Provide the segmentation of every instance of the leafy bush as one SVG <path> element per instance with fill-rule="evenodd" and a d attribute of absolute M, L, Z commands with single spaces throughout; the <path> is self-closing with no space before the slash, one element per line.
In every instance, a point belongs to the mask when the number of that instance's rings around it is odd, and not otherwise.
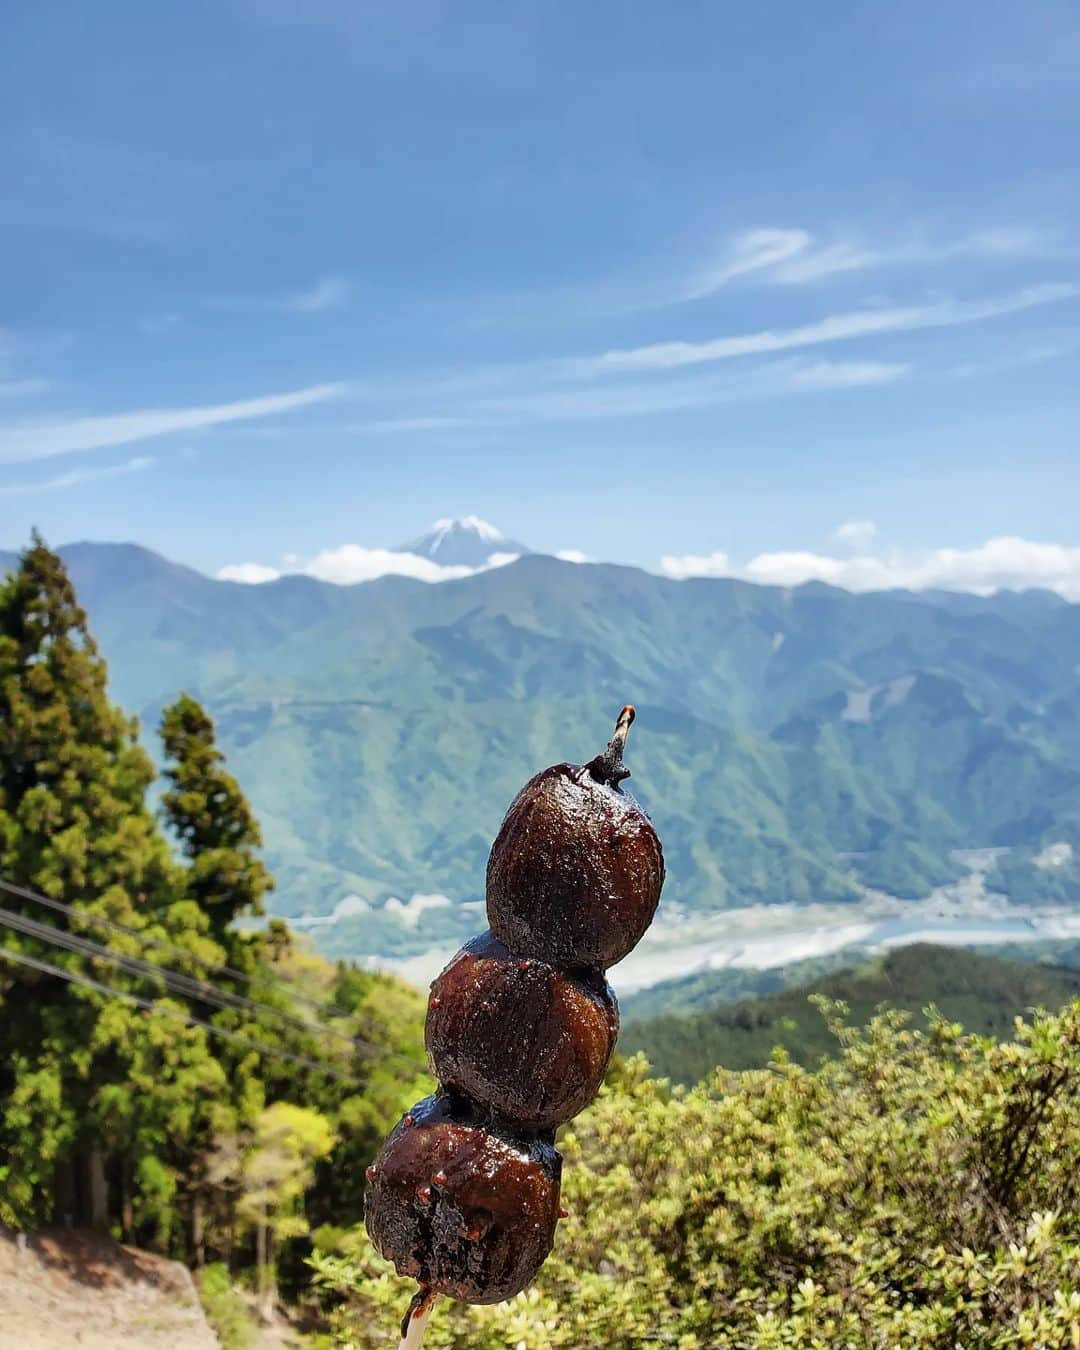
<path fill-rule="evenodd" d="M 247 1303 L 241 1293 L 234 1286 L 224 1263 L 215 1263 L 205 1267 L 198 1275 L 197 1282 L 201 1299 L 206 1315 L 224 1350 L 252 1350 L 256 1343 L 258 1330 Z"/>
<path fill-rule="evenodd" d="M 823 1002 L 842 1054 L 812 1073 L 778 1056 L 767 1070 L 716 1076 L 690 1091 L 650 1079 L 642 1058 L 626 1063 L 592 1108 L 564 1133 L 564 1200 L 571 1214 L 535 1287 L 503 1306 L 473 1309 L 439 1302 L 427 1343 L 442 1350 L 538 1350 L 667 1345 L 680 1350 L 773 1350 L 780 1347 L 979 1348 L 1080 1345 L 1080 1237 L 1076 1225 L 1080 1166 L 1080 1005 L 1016 1025 L 1013 1042 L 998 1044 L 936 1017 L 925 1032 L 912 1030 L 901 1013 L 882 1014 L 861 1031 L 843 1026 L 844 1005 Z M 335 1306 L 336 1344 L 366 1350 L 389 1344 L 410 1290 L 359 1241 L 354 1255 L 315 1254 L 317 1279 Z"/>

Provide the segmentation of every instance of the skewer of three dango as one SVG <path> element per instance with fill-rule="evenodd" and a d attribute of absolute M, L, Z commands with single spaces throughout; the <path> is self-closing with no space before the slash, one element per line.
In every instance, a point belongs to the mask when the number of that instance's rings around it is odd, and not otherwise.
<path fill-rule="evenodd" d="M 560 1208 L 561 1157 L 554 1146 L 554 1130 L 589 1104 L 601 1085 L 618 1034 L 618 1006 L 603 973 L 636 946 L 654 916 L 664 878 L 663 851 L 650 819 L 620 784 L 629 775 L 621 756 L 635 710 L 625 707 L 605 752 L 585 765 L 557 764 L 534 776 L 513 800 L 492 848 L 487 869 L 487 912 L 490 930 L 467 943 L 432 984 L 426 1026 L 426 1047 L 441 1089 L 411 1109 L 390 1134 L 368 1174 L 365 1223 L 379 1253 L 421 1286 L 403 1325 L 404 1346 L 419 1327 L 437 1293 L 471 1303 L 496 1303 L 511 1297 L 530 1282 L 552 1249 Z"/>

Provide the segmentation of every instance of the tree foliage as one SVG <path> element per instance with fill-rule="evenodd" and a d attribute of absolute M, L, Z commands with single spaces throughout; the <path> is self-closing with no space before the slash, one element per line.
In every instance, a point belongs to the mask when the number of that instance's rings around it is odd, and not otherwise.
<path fill-rule="evenodd" d="M 333 967 L 303 951 L 280 921 L 263 934 L 237 933 L 231 921 L 258 912 L 271 879 L 257 856 L 259 827 L 216 745 L 213 721 L 186 695 L 166 710 L 162 724 L 170 784 L 163 811 L 180 842 L 184 858 L 176 860 L 145 798 L 155 770 L 137 740 L 137 726 L 108 701 L 106 670 L 61 560 L 36 537 L 13 575 L 0 585 L 0 878 L 69 906 L 58 912 L 29 899 L 0 897 L 0 906 L 96 948 L 59 949 L 46 938 L 2 927 L 3 949 L 108 986 L 108 994 L 0 959 L 0 1219 L 21 1227 L 62 1220 L 103 1223 L 122 1235 L 201 1264 L 209 1255 L 244 1265 L 253 1257 L 259 1228 L 246 1208 L 262 1176 L 265 1233 L 286 1255 L 301 1248 L 310 1220 L 356 1222 L 363 1196 L 349 1162 L 356 1140 L 376 1139 L 391 1123 L 423 1067 L 421 998 L 393 981 Z M 196 986 L 167 987 L 166 969 L 255 1001 L 222 1007 Z M 333 1020 L 313 1007 L 333 996 L 340 1012 Z M 136 958 L 150 969 L 117 968 L 119 958 Z M 394 1025 L 383 1015 L 375 989 L 381 990 Z M 226 962 L 242 970 L 242 982 L 224 972 Z M 360 1123 L 360 1130 L 338 1130 L 341 1121 Z M 122 926 L 103 930 L 90 916 Z M 152 1001 L 150 1009 L 122 996 Z"/>
<path fill-rule="evenodd" d="M 668 1345 L 687 1350 L 777 1350 L 781 1347 L 972 1348 L 1073 1346 L 1080 1335 L 1080 1236 L 1076 1229 L 1080 1159 L 1080 1000 L 1059 1015 L 1016 1024 L 1013 1041 L 998 1044 L 939 1019 L 925 1032 L 911 1030 L 901 1013 L 882 1014 L 864 1030 L 846 1028 L 829 1008 L 842 1055 L 811 1073 L 779 1056 L 766 1071 L 720 1073 L 690 1091 L 648 1077 L 643 1059 L 628 1061 L 594 1104 L 564 1135 L 564 1200 L 571 1213 L 535 1286 L 506 1305 L 475 1309 L 440 1303 L 427 1342 L 443 1350 L 541 1350 Z M 359 1237 L 354 1253 L 316 1256 L 318 1279 L 338 1299 L 336 1344 L 373 1350 L 390 1342 L 408 1290 Z"/>
<path fill-rule="evenodd" d="M 854 1022 L 865 1025 L 882 1005 L 911 1012 L 917 1024 L 926 1024 L 921 1010 L 932 1004 L 951 1020 L 961 1022 L 967 1030 L 1008 1037 L 1014 1017 L 1033 1007 L 1059 1007 L 1080 994 L 1080 971 L 1006 960 L 962 949 L 916 943 L 788 990 L 688 1014 L 668 1013 L 624 1024 L 619 1043 L 624 1052 L 642 1051 L 657 1074 L 689 1086 L 703 1079 L 717 1063 L 731 1069 L 764 1068 L 776 1046 L 782 1046 L 792 1059 L 809 1068 L 836 1051 L 836 1041 L 810 1001 L 811 993 L 846 1002 Z"/>
<path fill-rule="evenodd" d="M 61 560 L 36 536 L 16 572 L 0 584 L 0 877 L 91 914 L 140 928 L 151 913 L 177 899 L 178 874 L 144 798 L 155 771 L 136 739 L 137 726 L 108 701 L 105 669 Z M 125 1087 L 131 1056 L 141 1054 L 140 1038 L 147 1034 L 131 1013 L 100 995 L 15 966 L 8 969 L 0 1009 L 0 1150 L 7 1155 L 7 1174 L 0 1189 L 0 1218 L 23 1221 L 98 1205 L 81 1193 L 102 1189 L 102 1103 Z M 31 901 L 5 894 L 2 907 L 40 920 L 43 912 Z M 72 973 L 85 969 L 82 956 L 47 950 L 49 962 Z M 42 955 L 39 943 L 8 932 L 4 944 L 15 953 Z M 154 1075 L 164 1091 L 170 1080 L 170 1068 L 159 1052 Z M 67 1177 L 56 1176 L 65 1163 L 72 1169 Z"/>
<path fill-rule="evenodd" d="M 236 917 L 263 915 L 262 896 L 273 887 L 273 879 L 256 853 L 262 842 L 259 827 L 235 778 L 224 769 L 224 755 L 217 747 L 213 721 L 197 701 L 185 693 L 162 713 L 161 736 L 168 762 L 164 772 L 171 785 L 161 797 L 164 817 L 181 844 L 189 864 L 184 889 L 210 915 L 214 936 L 223 941 L 229 926 Z"/>

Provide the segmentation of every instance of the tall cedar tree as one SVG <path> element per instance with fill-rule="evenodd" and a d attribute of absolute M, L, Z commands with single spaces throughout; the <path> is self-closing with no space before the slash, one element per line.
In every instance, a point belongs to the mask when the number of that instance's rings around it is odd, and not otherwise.
<path fill-rule="evenodd" d="M 36 534 L 17 571 L 0 583 L 0 878 L 127 922 L 170 884 L 169 853 L 144 800 L 154 776 L 153 764 L 137 742 L 137 725 L 107 700 L 106 670 L 61 559 Z"/>
<path fill-rule="evenodd" d="M 140 927 L 153 909 L 174 899 L 177 870 L 144 798 L 155 770 L 136 740 L 137 727 L 108 701 L 105 668 L 62 562 L 36 535 L 14 574 L 0 582 L 0 878 L 121 923 Z M 121 1145 L 102 1117 L 103 1095 L 127 1082 L 136 1043 L 130 1007 L 6 961 L 0 1016 L 0 1216 L 10 1222 L 45 1217 L 56 1210 L 103 1219 L 108 1203 L 105 1179 L 106 1156 Z M 83 957 L 7 930 L 2 945 L 72 972 L 106 978 L 106 967 L 90 969 Z M 4 894 L 0 907 L 63 928 L 67 921 L 33 902 Z M 132 985 L 114 972 L 114 984 Z"/>
<path fill-rule="evenodd" d="M 274 886 L 274 879 L 254 853 L 262 844 L 259 827 L 236 780 L 224 768 L 224 755 L 216 746 L 214 722 L 198 702 L 185 694 L 163 712 L 161 734 L 169 764 L 164 771 L 172 786 L 162 795 L 164 818 L 178 837 L 189 864 L 185 890 L 208 914 L 214 936 L 223 941 L 229 924 L 240 915 L 263 915 L 262 896 Z"/>

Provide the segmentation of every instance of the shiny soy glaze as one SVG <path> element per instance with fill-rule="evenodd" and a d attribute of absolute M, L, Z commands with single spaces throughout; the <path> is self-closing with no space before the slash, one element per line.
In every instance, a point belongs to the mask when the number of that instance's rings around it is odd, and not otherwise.
<path fill-rule="evenodd" d="M 539 957 L 555 964 L 609 968 L 629 953 L 644 934 L 656 910 L 664 878 L 663 850 L 649 816 L 631 796 L 593 776 L 593 767 L 559 763 L 531 778 L 510 806 L 491 851 L 487 871 L 487 912 L 491 931 L 517 954 Z"/>
<path fill-rule="evenodd" d="M 637 944 L 655 913 L 664 878 L 663 850 L 647 814 L 619 786 L 628 774 L 621 757 L 635 709 L 623 707 L 606 750 L 586 765 L 558 764 L 531 778 L 511 805 L 489 857 L 486 902 L 492 931 L 468 942 L 432 985 L 426 1027 L 426 1047 L 443 1089 L 406 1113 L 367 1172 L 365 1219 L 375 1248 L 420 1285 L 403 1326 L 439 1292 L 468 1303 L 496 1303 L 511 1297 L 531 1281 L 552 1248 L 560 1210 L 561 1157 L 554 1147 L 554 1128 L 586 1106 L 600 1086 L 618 1031 L 618 1004 L 602 973 Z"/>
<path fill-rule="evenodd" d="M 426 1043 L 433 1069 L 442 1085 L 452 1087 L 530 1131 L 549 1130 L 575 1116 L 593 1099 L 601 1084 L 618 1034 L 618 1006 L 613 992 L 599 971 L 562 971 L 537 958 L 519 958 L 489 932 L 467 943 L 432 984 L 426 1028 Z"/>
<path fill-rule="evenodd" d="M 370 1172 L 365 1204 L 366 1227 L 375 1246 L 401 1275 L 415 1278 L 422 1286 L 469 1303 L 496 1303 L 512 1297 L 530 1282 L 551 1250 L 560 1210 L 561 1157 L 549 1141 L 539 1138 L 521 1141 L 483 1117 L 471 1103 L 440 1092 L 413 1107 L 388 1138 Z"/>

